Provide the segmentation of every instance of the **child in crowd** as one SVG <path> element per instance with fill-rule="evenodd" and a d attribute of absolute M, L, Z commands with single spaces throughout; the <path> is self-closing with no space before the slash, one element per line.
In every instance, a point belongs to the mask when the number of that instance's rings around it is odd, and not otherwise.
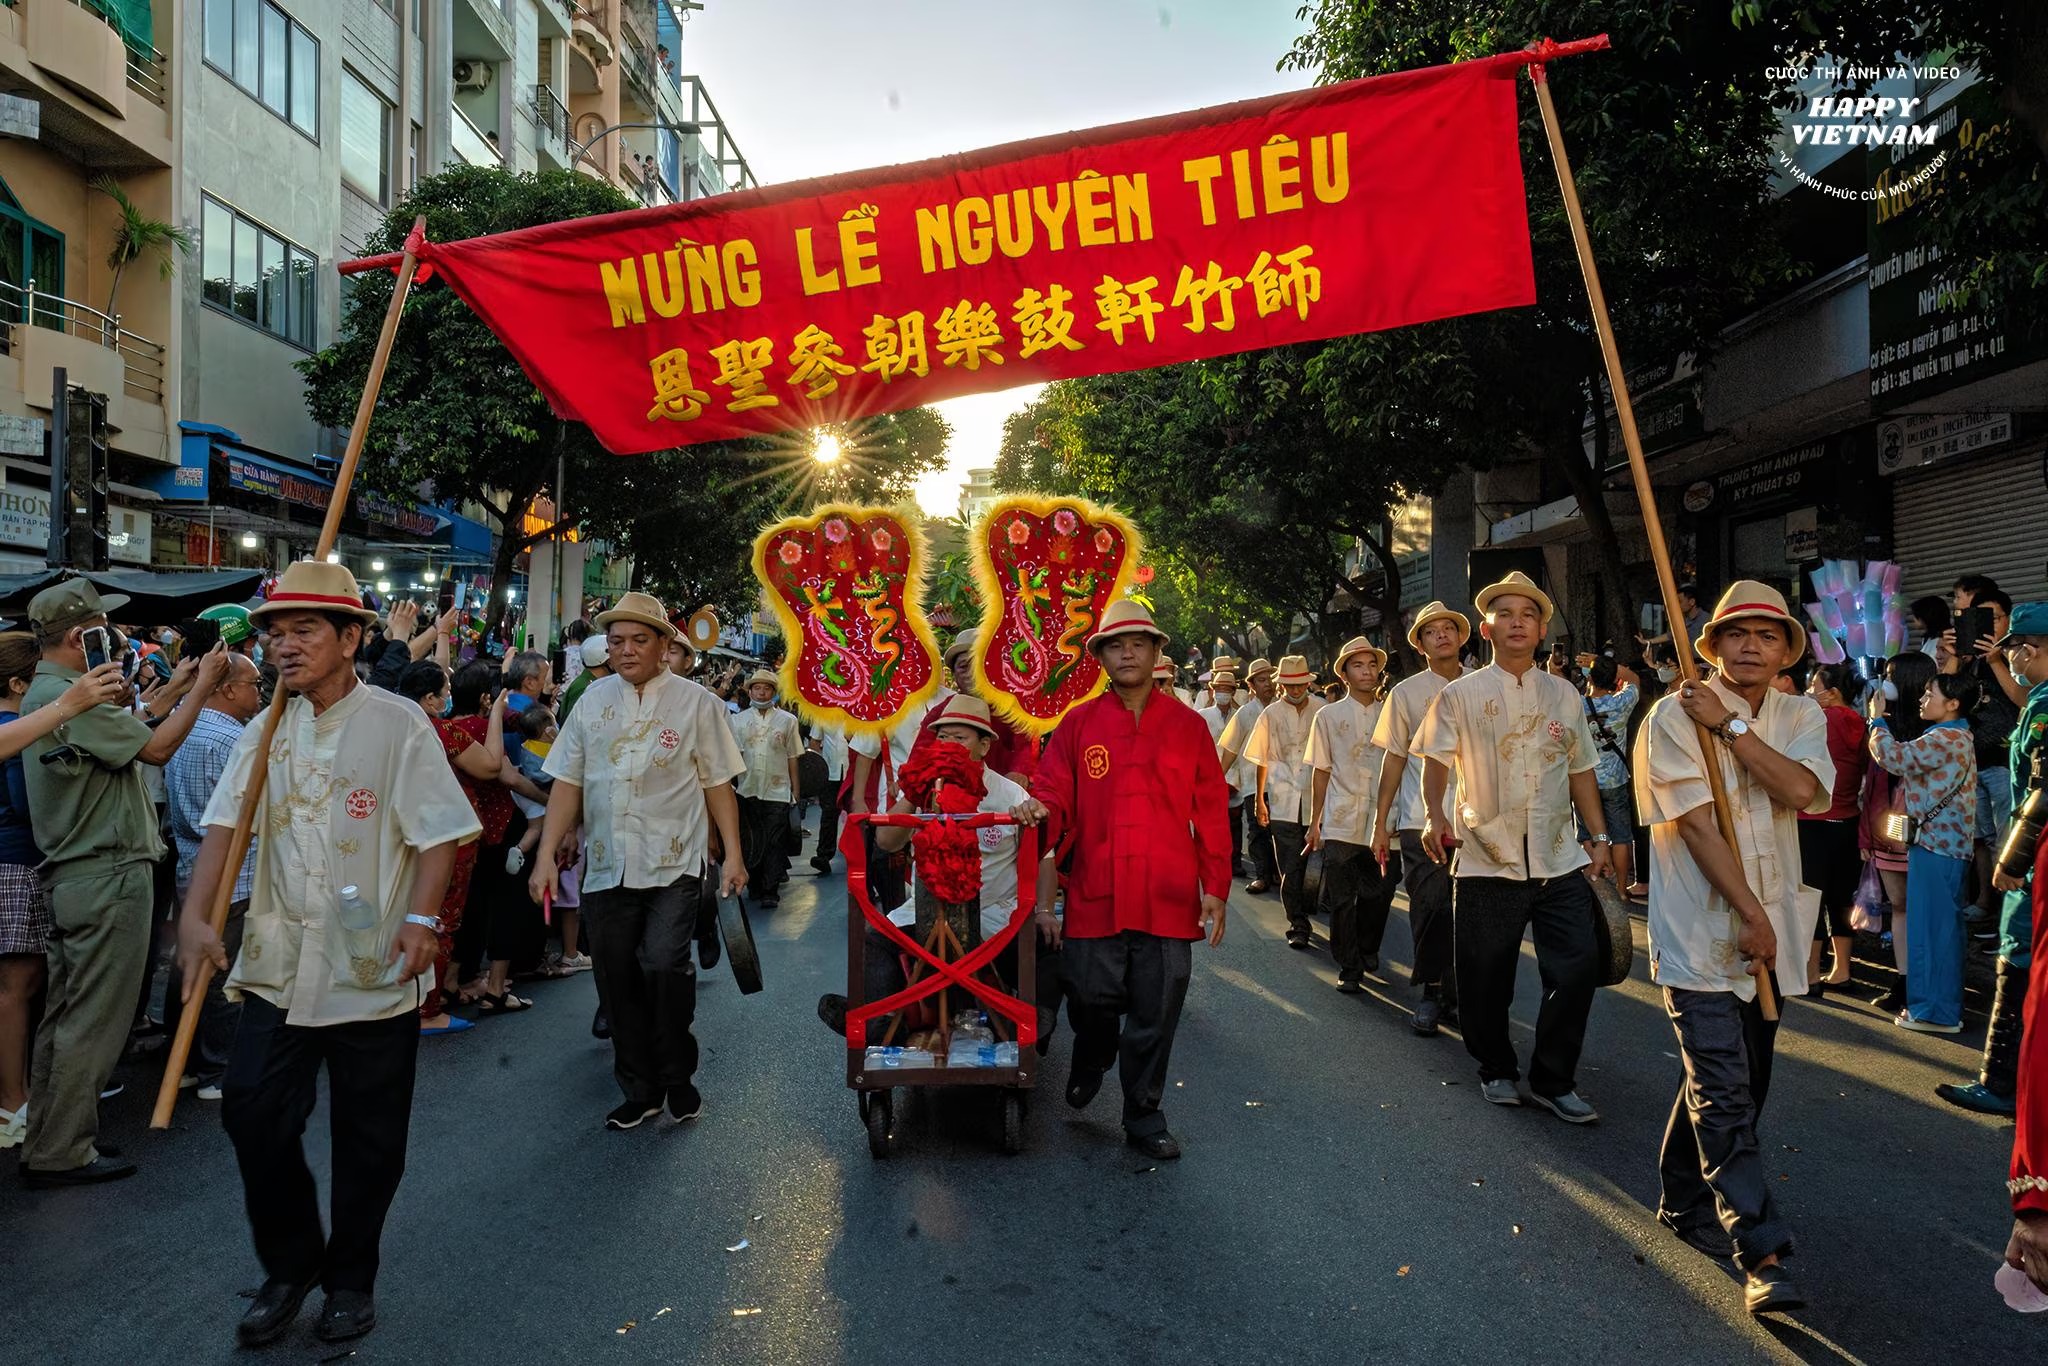
<path fill-rule="evenodd" d="M 508 755 L 522 774 L 545 791 L 552 785 L 541 765 L 559 731 L 552 710 L 538 704 L 527 708 L 511 720 L 521 740 L 509 749 Z M 514 791 L 511 800 L 529 823 L 519 842 L 506 855 L 507 872 L 515 876 L 523 871 L 539 842 L 546 805 Z"/>

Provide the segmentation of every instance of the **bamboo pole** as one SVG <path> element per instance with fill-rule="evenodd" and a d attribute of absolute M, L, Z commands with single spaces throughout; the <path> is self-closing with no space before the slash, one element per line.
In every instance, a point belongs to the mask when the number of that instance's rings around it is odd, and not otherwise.
<path fill-rule="evenodd" d="M 1530 50 L 1536 55 L 1529 68 L 1588 296 L 1590 307 L 1666 612 L 1671 628 L 1682 684 L 1695 686 L 1701 681 L 1690 644 L 1679 640 L 1684 622 L 1673 569 L 1640 440 L 1613 329 L 1572 172 L 1548 84 L 1544 60 L 1558 50 L 1546 40 Z M 1705 726 L 1695 725 L 1720 832 L 1741 868 L 1741 854 L 1714 738 Z M 1776 1021 L 1779 1011 L 1768 968 L 1756 973 L 1757 995 L 1765 1019 Z M 1804 946 L 1779 945 L 1779 952 L 1804 951 Z"/>
<path fill-rule="evenodd" d="M 320 532 L 314 558 L 323 560 L 333 547 L 395 339 L 397 325 L 417 271 L 419 248 L 424 244 L 425 218 L 416 218 L 397 265 L 397 277 Z M 179 1093 L 179 1086 L 203 1008 L 206 989 L 215 970 L 210 960 L 201 960 L 169 1051 L 149 1127 L 159 1130 L 168 1128 Z M 255 765 L 232 832 L 227 855 L 212 900 L 209 917 L 215 935 L 224 933 L 238 873 L 252 841 L 255 817 L 262 805 L 269 767 L 267 762 Z M 280 682 L 265 716 L 259 749 L 268 755 L 289 693 Z"/>

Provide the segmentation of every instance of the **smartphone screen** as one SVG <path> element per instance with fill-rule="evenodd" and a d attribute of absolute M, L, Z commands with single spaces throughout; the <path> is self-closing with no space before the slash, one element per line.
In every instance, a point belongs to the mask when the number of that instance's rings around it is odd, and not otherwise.
<path fill-rule="evenodd" d="M 86 658 L 87 672 L 108 662 L 111 654 L 111 635 L 105 627 L 91 627 L 84 632 L 82 642 Z"/>

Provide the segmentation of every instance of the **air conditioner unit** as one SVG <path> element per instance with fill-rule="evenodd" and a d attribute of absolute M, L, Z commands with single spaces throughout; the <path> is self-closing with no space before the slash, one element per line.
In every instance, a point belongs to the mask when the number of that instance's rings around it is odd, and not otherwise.
<path fill-rule="evenodd" d="M 489 87 L 494 75 L 494 67 L 489 63 L 473 60 L 457 60 L 453 68 L 454 84 L 459 89 L 483 90 Z"/>

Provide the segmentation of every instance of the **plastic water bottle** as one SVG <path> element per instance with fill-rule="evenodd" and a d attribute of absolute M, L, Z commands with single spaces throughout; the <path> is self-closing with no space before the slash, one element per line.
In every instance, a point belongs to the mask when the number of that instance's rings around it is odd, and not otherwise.
<path fill-rule="evenodd" d="M 374 932 L 382 918 L 377 909 L 361 895 L 357 885 L 349 885 L 341 888 L 339 893 L 341 922 L 344 929 L 354 933 Z"/>

